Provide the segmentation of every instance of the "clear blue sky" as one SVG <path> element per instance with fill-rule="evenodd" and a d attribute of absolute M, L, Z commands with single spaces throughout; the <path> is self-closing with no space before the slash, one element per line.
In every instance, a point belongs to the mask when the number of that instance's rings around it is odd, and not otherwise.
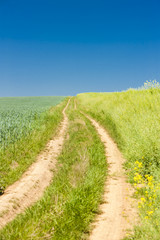
<path fill-rule="evenodd" d="M 160 80 L 160 0 L 150 0 L 85 0 L 0 0 L 0 96 L 25 96 L 58 95 L 74 95 L 81 92 L 88 92 L 119 91 L 127 89 L 131 87 L 135 88 L 141 86 L 144 81 L 152 79 Z"/>

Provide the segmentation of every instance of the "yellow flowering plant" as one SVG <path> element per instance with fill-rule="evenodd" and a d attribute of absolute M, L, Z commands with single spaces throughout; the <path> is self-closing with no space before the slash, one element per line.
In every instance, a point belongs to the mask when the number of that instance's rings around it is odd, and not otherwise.
<path fill-rule="evenodd" d="M 145 219 L 150 219 L 151 217 L 154 213 L 157 208 L 156 203 L 158 192 L 160 189 L 160 185 L 155 181 L 153 176 L 148 174 L 144 175 L 143 174 L 144 171 L 143 170 L 144 167 L 142 161 L 135 161 L 134 172 L 134 177 L 133 177 L 135 189 L 136 189 L 135 193 L 139 199 L 138 206 L 142 211 L 143 215 L 145 215 Z M 141 158 L 144 159 L 144 157 Z"/>

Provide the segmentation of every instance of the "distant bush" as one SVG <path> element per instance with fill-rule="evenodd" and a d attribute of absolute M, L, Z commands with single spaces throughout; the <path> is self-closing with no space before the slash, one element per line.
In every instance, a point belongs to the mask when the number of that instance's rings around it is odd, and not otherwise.
<path fill-rule="evenodd" d="M 148 89 L 158 89 L 156 88 L 160 89 L 160 83 L 158 81 L 154 80 L 148 80 L 150 81 L 146 81 L 143 86 L 139 88 L 139 90 Z"/>

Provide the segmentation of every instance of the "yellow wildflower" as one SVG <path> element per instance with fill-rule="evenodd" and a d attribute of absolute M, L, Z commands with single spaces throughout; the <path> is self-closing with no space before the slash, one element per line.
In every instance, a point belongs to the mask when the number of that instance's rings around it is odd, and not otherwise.
<path fill-rule="evenodd" d="M 144 202 L 146 202 L 145 198 L 142 197 L 141 200 L 142 204 Z"/>
<path fill-rule="evenodd" d="M 153 213 L 153 211 L 148 211 L 147 213 L 148 215 L 152 215 Z"/>

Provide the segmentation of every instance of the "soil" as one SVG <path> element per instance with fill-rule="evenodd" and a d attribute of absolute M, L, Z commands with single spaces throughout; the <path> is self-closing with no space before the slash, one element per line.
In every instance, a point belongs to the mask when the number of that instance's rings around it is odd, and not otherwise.
<path fill-rule="evenodd" d="M 122 156 L 115 143 L 104 128 L 103 128 L 94 120 L 88 116 L 87 117 L 92 123 L 100 136 L 102 142 L 104 143 L 106 155 L 106 159 L 109 165 L 109 171 L 105 185 L 105 190 L 103 198 L 103 202 L 100 206 L 99 211 L 100 209 L 100 214 L 96 217 L 96 221 L 92 224 L 93 230 L 90 236 L 89 240 L 118 240 L 122 239 L 129 234 L 133 230 L 133 226 L 136 224 L 137 220 L 136 204 L 134 199 L 132 197 L 133 193 L 133 189 L 129 183 L 127 183 L 127 179 L 123 168 L 123 164 L 125 160 Z"/>
<path fill-rule="evenodd" d="M 61 122 L 58 134 L 55 138 L 49 141 L 45 149 L 37 158 L 36 162 L 32 164 L 19 180 L 7 188 L 2 196 L 0 196 L 0 228 L 4 227 L 5 225 L 16 217 L 16 215 L 22 213 L 26 208 L 30 206 L 42 197 L 45 189 L 50 183 L 53 177 L 54 171 L 52 170 L 56 170 L 56 166 L 57 158 L 61 151 L 64 140 L 65 134 L 68 124 L 68 119 L 65 113 L 65 111 L 69 105 L 70 99 L 63 111 L 63 115 L 64 117 L 62 122 Z"/>

